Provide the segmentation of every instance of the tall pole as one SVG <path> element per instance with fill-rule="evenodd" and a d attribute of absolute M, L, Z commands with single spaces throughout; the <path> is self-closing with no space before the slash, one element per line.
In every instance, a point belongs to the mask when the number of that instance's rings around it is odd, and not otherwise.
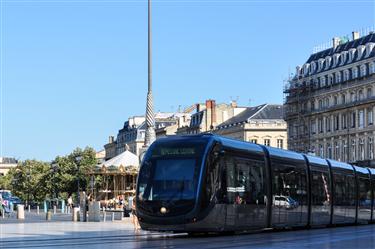
<path fill-rule="evenodd" d="M 153 106 L 152 85 L 152 52 L 151 21 L 151 0 L 148 0 L 148 89 L 147 96 L 146 117 L 146 126 L 145 139 L 144 146 L 146 147 L 150 146 L 153 141 L 155 141 L 156 137 L 155 132 L 155 120 Z"/>

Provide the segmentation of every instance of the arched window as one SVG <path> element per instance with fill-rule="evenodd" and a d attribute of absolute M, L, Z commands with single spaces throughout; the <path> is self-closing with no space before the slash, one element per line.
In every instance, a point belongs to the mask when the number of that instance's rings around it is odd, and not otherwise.
<path fill-rule="evenodd" d="M 341 97 L 341 103 L 344 104 L 346 103 L 346 98 L 345 94 L 342 94 Z"/>
<path fill-rule="evenodd" d="M 373 62 L 372 61 L 369 65 L 369 74 L 371 74 L 375 73 L 375 63 Z"/>
<path fill-rule="evenodd" d="M 356 67 L 355 66 L 352 70 L 352 78 L 354 79 L 358 77 L 358 68 Z"/>
<path fill-rule="evenodd" d="M 349 74 L 350 76 L 349 71 L 350 70 L 344 70 L 343 77 L 343 81 L 345 81 L 349 80 Z"/>
<path fill-rule="evenodd" d="M 364 91 L 360 90 L 358 92 L 358 98 L 359 100 L 363 100 L 364 98 L 363 92 Z"/>
<path fill-rule="evenodd" d="M 363 77 L 367 75 L 367 67 L 364 63 L 364 65 L 361 65 L 360 70 L 360 76 Z"/>
<path fill-rule="evenodd" d="M 372 88 L 371 87 L 367 89 L 367 98 L 371 98 L 372 96 Z"/>

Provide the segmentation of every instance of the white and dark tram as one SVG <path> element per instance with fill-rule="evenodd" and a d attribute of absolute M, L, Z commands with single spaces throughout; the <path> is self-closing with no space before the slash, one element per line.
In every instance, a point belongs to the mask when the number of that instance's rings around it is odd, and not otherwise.
<path fill-rule="evenodd" d="M 230 139 L 210 134 L 189 136 L 177 136 L 160 139 L 152 144 L 143 159 L 138 178 L 136 196 L 137 213 L 141 227 L 146 230 L 182 232 L 227 232 L 257 230 L 272 228 L 320 227 L 350 224 L 368 224 L 375 220 L 374 208 L 375 169 L 356 166 L 341 162 L 319 158 L 294 152 Z"/>

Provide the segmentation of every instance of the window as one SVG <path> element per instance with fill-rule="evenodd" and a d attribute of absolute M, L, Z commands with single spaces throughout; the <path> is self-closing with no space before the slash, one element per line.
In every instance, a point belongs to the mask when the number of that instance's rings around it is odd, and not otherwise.
<path fill-rule="evenodd" d="M 367 75 L 367 66 L 365 65 L 361 65 L 360 70 L 360 76 L 362 77 Z"/>
<path fill-rule="evenodd" d="M 358 77 L 358 71 L 357 67 L 354 67 L 352 70 L 352 78 L 354 79 Z"/>
<path fill-rule="evenodd" d="M 373 125 L 373 112 L 372 108 L 368 108 L 370 109 L 367 109 L 367 124 L 369 125 Z"/>
<path fill-rule="evenodd" d="M 346 129 L 347 127 L 347 115 L 346 114 L 342 114 L 342 129 Z"/>
<path fill-rule="evenodd" d="M 257 158 L 245 158 L 227 153 L 224 158 L 224 180 L 221 185 L 225 193 L 221 199 L 225 203 L 238 205 L 242 205 L 242 210 L 248 213 L 258 213 L 257 217 L 253 216 L 250 219 L 254 219 L 255 225 L 259 225 L 264 221 L 266 212 L 265 211 L 265 199 L 267 191 L 265 181 L 266 174 L 265 171 L 265 163 L 263 159 Z"/>
<path fill-rule="evenodd" d="M 370 160 L 374 159 L 374 150 L 373 143 L 373 139 L 374 138 L 370 137 L 368 139 L 368 159 L 370 159 Z"/>
<path fill-rule="evenodd" d="M 356 100 L 356 94 L 353 92 L 350 93 L 351 102 L 355 102 Z"/>
<path fill-rule="evenodd" d="M 334 96 L 334 105 L 337 105 L 338 103 L 338 97 L 336 96 Z"/>
<path fill-rule="evenodd" d="M 334 159 L 339 160 L 340 155 L 339 150 L 339 143 L 336 141 L 334 144 Z"/>
<path fill-rule="evenodd" d="M 358 115 L 358 126 L 359 128 L 363 128 L 364 126 L 364 112 L 363 110 L 359 110 Z"/>
<path fill-rule="evenodd" d="M 283 139 L 277 139 L 277 148 L 279 148 L 283 149 Z"/>
<path fill-rule="evenodd" d="M 360 90 L 358 92 L 358 98 L 359 100 L 363 100 L 364 98 L 363 92 L 364 91 Z"/>
<path fill-rule="evenodd" d="M 356 126 L 356 112 L 352 112 L 351 119 L 351 128 L 355 128 Z"/>
<path fill-rule="evenodd" d="M 373 61 L 371 64 L 370 62 L 369 69 L 369 73 L 371 74 L 375 73 L 375 64 Z"/>
<path fill-rule="evenodd" d="M 330 98 L 325 98 L 325 107 L 329 107 L 330 104 L 329 99 Z"/>
<path fill-rule="evenodd" d="M 326 127 L 326 132 L 330 132 L 331 130 L 331 118 L 330 117 L 326 117 L 325 123 Z"/>
<path fill-rule="evenodd" d="M 315 101 L 314 100 L 310 102 L 312 103 L 310 104 L 311 106 L 311 111 L 314 111 L 315 109 Z"/>
<path fill-rule="evenodd" d="M 338 72 L 337 74 L 336 72 L 336 83 L 340 83 L 341 81 L 341 76 L 342 72 Z"/>
<path fill-rule="evenodd" d="M 323 107 L 323 101 L 321 100 L 319 100 L 319 109 L 322 109 Z"/>
<path fill-rule="evenodd" d="M 352 139 L 351 144 L 351 162 L 354 162 L 356 159 L 356 143 L 355 139 Z"/>
<path fill-rule="evenodd" d="M 364 145 L 364 139 L 360 138 L 359 141 L 359 158 L 360 160 L 364 160 L 365 156 Z"/>
<path fill-rule="evenodd" d="M 270 146 L 270 139 L 264 139 L 264 145 L 266 146 Z"/>
<path fill-rule="evenodd" d="M 342 94 L 341 97 L 341 103 L 344 104 L 346 103 L 346 99 L 345 94 Z"/>
<path fill-rule="evenodd" d="M 350 77 L 349 78 L 350 75 L 349 70 L 344 70 L 343 77 L 343 81 L 348 81 Z"/>
<path fill-rule="evenodd" d="M 330 142 L 329 144 L 328 142 L 326 147 L 327 151 L 327 154 L 326 152 L 327 157 L 332 159 L 332 150 Z"/>
<path fill-rule="evenodd" d="M 367 98 L 371 98 L 372 96 L 372 88 L 368 88 L 367 91 Z"/>
<path fill-rule="evenodd" d="M 323 118 L 319 118 L 318 121 L 318 127 L 319 133 L 323 133 Z"/>
<path fill-rule="evenodd" d="M 250 142 L 256 144 L 257 144 L 257 139 L 251 139 Z"/>
<path fill-rule="evenodd" d="M 339 119 L 339 115 L 336 115 L 334 118 L 334 128 L 335 130 L 339 130 L 339 122 L 340 124 Z"/>
<path fill-rule="evenodd" d="M 343 140 L 342 143 L 343 146 L 342 155 L 341 157 L 344 162 L 347 162 L 348 160 L 348 145 L 346 140 Z"/>
<path fill-rule="evenodd" d="M 324 157 L 324 149 L 322 144 L 319 144 L 319 155 L 320 157 Z"/>
<path fill-rule="evenodd" d="M 311 134 L 315 134 L 316 132 L 316 124 L 315 120 L 311 120 L 310 123 Z"/>

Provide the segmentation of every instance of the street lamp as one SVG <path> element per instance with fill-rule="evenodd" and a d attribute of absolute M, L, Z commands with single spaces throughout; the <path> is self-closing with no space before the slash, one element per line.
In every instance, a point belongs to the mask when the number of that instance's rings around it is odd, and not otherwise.
<path fill-rule="evenodd" d="M 79 174 L 80 170 L 80 163 L 82 159 L 82 155 L 81 157 L 80 155 L 75 157 L 77 168 L 77 201 L 78 199 L 77 207 L 80 207 L 80 181 L 79 177 L 80 178 Z"/>

